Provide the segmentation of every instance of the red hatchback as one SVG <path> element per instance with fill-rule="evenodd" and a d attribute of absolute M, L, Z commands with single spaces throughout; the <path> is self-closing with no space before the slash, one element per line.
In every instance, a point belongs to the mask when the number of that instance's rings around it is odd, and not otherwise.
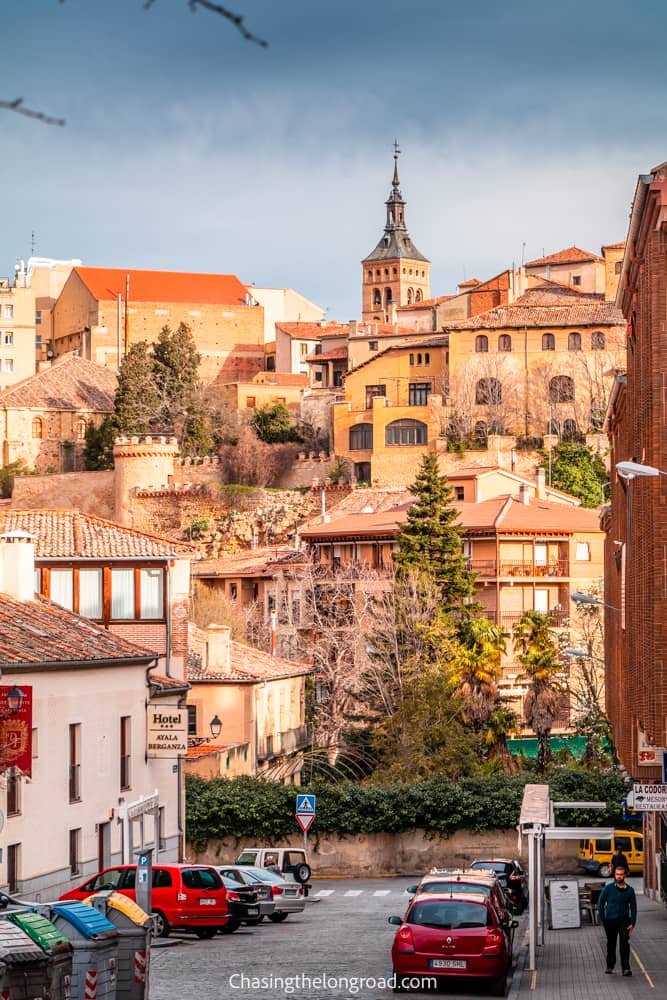
<path fill-rule="evenodd" d="M 152 909 L 155 919 L 155 932 L 158 937 L 167 937 L 172 928 L 193 930 L 197 936 L 204 939 L 213 937 L 229 920 L 226 889 L 217 871 L 210 866 L 182 864 L 158 864 L 152 867 Z M 136 901 L 135 887 L 136 865 L 122 865 L 106 869 L 89 879 L 80 886 L 64 894 L 59 898 L 82 900 L 99 891 L 113 889 Z"/>
<path fill-rule="evenodd" d="M 490 899 L 482 893 L 455 892 L 416 895 L 403 918 L 394 916 L 389 918 L 390 923 L 400 925 L 392 946 L 393 971 L 396 979 L 395 992 L 401 992 L 410 987 L 433 985 L 451 977 L 484 979 L 489 981 L 494 995 L 504 996 L 511 959 L 510 933 L 516 922 L 499 913 Z"/>

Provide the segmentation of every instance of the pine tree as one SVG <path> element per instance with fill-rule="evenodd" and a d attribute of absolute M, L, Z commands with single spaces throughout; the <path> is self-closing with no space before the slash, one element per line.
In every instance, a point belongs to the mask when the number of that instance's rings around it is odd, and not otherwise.
<path fill-rule="evenodd" d="M 121 362 L 119 373 L 118 387 L 115 402 L 115 419 L 118 431 L 122 435 L 132 436 L 150 433 L 158 426 L 160 411 L 160 398 L 155 382 L 153 370 L 153 360 L 146 340 L 133 344 Z"/>
<path fill-rule="evenodd" d="M 456 523 L 458 512 L 453 505 L 453 492 L 445 476 L 440 474 L 435 454 L 426 454 L 415 482 L 409 490 L 417 498 L 407 514 L 407 523 L 398 535 L 398 549 L 394 558 L 399 573 L 412 569 L 430 575 L 439 586 L 445 612 L 460 612 L 475 594 L 475 575 L 466 569 L 466 562 L 463 555 L 461 530 Z"/>

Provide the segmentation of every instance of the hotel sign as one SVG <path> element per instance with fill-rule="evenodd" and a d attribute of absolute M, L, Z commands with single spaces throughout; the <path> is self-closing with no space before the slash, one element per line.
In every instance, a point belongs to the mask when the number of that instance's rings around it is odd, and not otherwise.
<path fill-rule="evenodd" d="M 187 740 L 187 709 L 166 706 L 158 703 L 149 703 L 147 709 L 147 744 L 146 753 L 149 758 L 172 758 L 187 754 L 188 747 Z"/>
<path fill-rule="evenodd" d="M 20 708 L 16 711 L 11 711 L 8 699 L 9 693 L 14 690 L 14 686 L 0 685 L 0 774 L 12 767 L 28 778 L 32 777 L 32 686 L 21 685 L 20 689 L 24 696 Z"/>

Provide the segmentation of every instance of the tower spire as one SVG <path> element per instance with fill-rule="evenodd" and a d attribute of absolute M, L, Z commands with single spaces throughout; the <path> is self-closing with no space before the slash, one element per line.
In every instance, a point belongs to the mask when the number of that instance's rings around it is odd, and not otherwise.
<path fill-rule="evenodd" d="M 398 156 L 400 155 L 401 151 L 396 139 L 394 145 L 394 172 L 392 184 L 393 191 L 397 192 L 400 196 L 399 184 L 398 165 Z"/>

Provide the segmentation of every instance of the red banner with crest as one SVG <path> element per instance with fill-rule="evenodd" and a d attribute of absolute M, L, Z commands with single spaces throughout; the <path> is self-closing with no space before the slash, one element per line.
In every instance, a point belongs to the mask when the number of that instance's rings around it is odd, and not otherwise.
<path fill-rule="evenodd" d="M 13 767 L 24 775 L 31 778 L 32 746 L 32 687 L 23 685 L 0 685 L 0 774 Z M 18 709 L 14 703 L 17 691 L 23 695 Z M 14 696 L 10 700 L 10 693 Z"/>

